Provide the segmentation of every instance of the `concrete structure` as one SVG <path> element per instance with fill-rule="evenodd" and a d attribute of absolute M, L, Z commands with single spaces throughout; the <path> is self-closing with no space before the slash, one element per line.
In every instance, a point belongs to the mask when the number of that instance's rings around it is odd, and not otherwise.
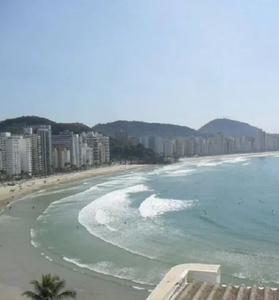
<path fill-rule="evenodd" d="M 11 136 L 5 138 L 6 142 L 4 151 L 6 155 L 5 159 L 6 161 L 6 169 L 7 175 L 11 176 L 13 175 L 17 175 L 21 173 L 20 153 L 20 142 L 21 136 Z"/>
<path fill-rule="evenodd" d="M 55 148 L 65 148 L 70 151 L 71 160 L 70 164 L 75 166 L 79 168 L 80 167 L 79 152 L 79 136 L 70 131 L 63 131 L 56 135 L 52 135 L 52 147 Z"/>
<path fill-rule="evenodd" d="M 35 175 L 41 174 L 43 170 L 42 169 L 42 153 L 41 142 L 41 138 L 40 136 L 36 134 L 32 134 L 30 137 L 31 141 L 31 151 L 32 169 L 32 174 Z"/>
<path fill-rule="evenodd" d="M 52 135 L 51 126 L 49 125 L 34 125 L 36 126 L 31 126 L 33 133 L 37 134 L 40 138 L 41 147 L 42 161 L 42 173 L 47 174 L 51 174 L 52 172 Z"/>
<path fill-rule="evenodd" d="M 109 138 L 98 133 L 90 132 L 86 132 L 88 133 L 82 133 L 81 135 L 82 139 L 82 143 L 86 143 L 88 147 L 92 149 L 92 157 L 89 157 L 91 151 L 87 151 L 88 161 L 93 161 L 92 165 L 97 165 L 101 163 L 106 163 L 110 161 L 110 149 Z M 100 155 L 100 150 L 104 152 Z M 101 161 L 101 157 L 102 159 L 104 161 Z"/>
<path fill-rule="evenodd" d="M 68 168 L 71 163 L 70 150 L 69 150 L 65 148 L 58 148 L 60 149 L 54 148 L 52 154 L 52 164 L 55 170 L 63 170 Z"/>
<path fill-rule="evenodd" d="M 31 153 L 32 145 L 31 138 L 22 138 L 19 140 L 20 156 L 20 165 L 21 171 L 28 173 L 30 176 L 32 173 L 32 151 Z"/>
<path fill-rule="evenodd" d="M 2 159 L 2 170 L 7 171 L 7 165 L 6 148 L 6 138 L 11 136 L 11 133 L 7 132 L 0 132 L 0 147 Z"/>
<path fill-rule="evenodd" d="M 0 171 L 4 170 L 3 169 L 2 155 L 2 150 L 0 150 Z"/>
<path fill-rule="evenodd" d="M 143 145 L 145 148 L 149 148 L 149 137 L 140 137 L 139 139 L 139 143 Z"/>
<path fill-rule="evenodd" d="M 122 130 L 119 130 L 115 132 L 115 138 L 121 145 L 126 146 L 128 142 L 128 136 L 127 132 Z"/>
<path fill-rule="evenodd" d="M 221 274 L 220 265 L 192 264 L 182 264 L 174 267 L 169 271 L 158 285 L 149 296 L 146 300 L 222 300 L 220 299 L 229 300 L 271 300 L 278 299 L 279 295 L 278 289 L 272 289 L 268 287 L 264 288 L 255 286 L 251 287 L 247 287 L 243 285 L 239 286 L 227 285 L 221 284 Z"/>
<path fill-rule="evenodd" d="M 163 141 L 163 153 L 164 157 L 169 157 L 173 156 L 173 146 L 171 141 L 167 139 Z"/>

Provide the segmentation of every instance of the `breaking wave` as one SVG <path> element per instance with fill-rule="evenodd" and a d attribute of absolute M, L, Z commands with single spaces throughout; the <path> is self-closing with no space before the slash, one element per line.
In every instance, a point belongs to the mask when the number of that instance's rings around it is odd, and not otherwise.
<path fill-rule="evenodd" d="M 97 263 L 87 264 L 81 263 L 79 259 L 75 259 L 69 258 L 64 256 L 63 259 L 64 260 L 73 264 L 79 267 L 83 268 L 105 275 L 114 277 L 120 279 L 131 281 L 135 283 L 147 285 L 153 285 L 156 283 L 154 282 L 145 282 L 143 278 L 143 280 L 139 280 L 137 279 L 141 277 L 139 274 L 139 269 L 135 268 L 123 267 L 125 268 L 119 268 L 116 266 L 111 262 L 106 261 L 102 261 Z"/>
<path fill-rule="evenodd" d="M 166 199 L 158 198 L 156 194 L 153 194 L 142 202 L 139 208 L 140 215 L 144 218 L 151 217 L 155 217 L 163 214 L 169 212 L 184 210 L 192 207 L 196 205 L 197 205 L 197 201 L 191 200 L 184 200 Z"/>

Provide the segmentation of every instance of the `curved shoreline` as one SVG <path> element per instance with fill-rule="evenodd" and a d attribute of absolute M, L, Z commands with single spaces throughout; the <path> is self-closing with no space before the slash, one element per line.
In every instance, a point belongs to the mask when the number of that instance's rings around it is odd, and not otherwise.
<path fill-rule="evenodd" d="M 97 168 L 84 171 L 71 173 L 54 175 L 44 178 L 38 178 L 22 181 L 16 182 L 14 186 L 8 186 L 7 183 L 0 185 L 0 209 L 10 204 L 10 202 L 14 202 L 19 200 L 28 195 L 38 192 L 43 189 L 48 189 L 62 184 L 74 182 L 79 180 L 108 175 L 123 171 L 141 168 L 147 165 L 116 165 L 110 166 Z"/>

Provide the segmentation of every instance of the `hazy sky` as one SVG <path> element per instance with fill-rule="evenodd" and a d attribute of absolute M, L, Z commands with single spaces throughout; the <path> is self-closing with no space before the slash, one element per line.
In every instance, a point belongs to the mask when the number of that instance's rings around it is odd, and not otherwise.
<path fill-rule="evenodd" d="M 23 0 L 0 0 L 0 120 L 23 115 L 38 115 L 62 122 L 81 122 L 91 125 L 121 119 L 171 123 L 189 126 L 196 129 L 212 119 L 223 116 L 243 121 L 261 127 L 270 132 L 279 132 L 279 0 L 272 0 L 172 0 Z"/>

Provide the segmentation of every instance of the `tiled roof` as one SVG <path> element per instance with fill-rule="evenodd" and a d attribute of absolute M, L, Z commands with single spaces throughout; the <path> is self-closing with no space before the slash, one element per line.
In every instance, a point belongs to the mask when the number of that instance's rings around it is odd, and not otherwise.
<path fill-rule="evenodd" d="M 223 285 L 219 283 L 213 284 L 208 284 L 204 282 L 195 282 L 186 284 L 178 293 L 175 298 L 175 300 L 279 300 L 279 293 L 278 289 L 272 289 L 268 287 L 262 288 L 256 286 L 250 287 L 243 286 Z"/>

